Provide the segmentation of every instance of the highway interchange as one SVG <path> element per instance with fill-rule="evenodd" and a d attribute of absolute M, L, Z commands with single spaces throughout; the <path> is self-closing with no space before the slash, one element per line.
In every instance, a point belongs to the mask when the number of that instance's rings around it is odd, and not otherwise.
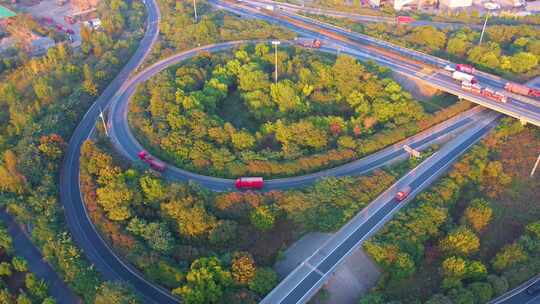
<path fill-rule="evenodd" d="M 137 84 L 173 63 L 190 57 L 199 50 L 192 50 L 167 59 L 146 69 L 136 76 L 132 75 L 144 60 L 158 36 L 160 15 L 156 3 L 152 0 L 148 0 L 144 3 L 148 11 L 146 33 L 133 56 L 87 112 L 70 140 L 61 172 L 60 185 L 61 202 L 64 206 L 67 224 L 75 240 L 105 279 L 128 281 L 142 297 L 144 303 L 179 303 L 180 301 L 166 290 L 149 282 L 132 266 L 121 260 L 100 236 L 88 216 L 81 196 L 79 182 L 79 158 L 81 145 L 92 133 L 100 110 L 112 105 L 110 113 L 110 128 L 114 144 L 125 154 L 134 160 L 133 153 L 141 148 L 129 131 L 126 120 L 128 99 Z M 434 179 L 471 145 L 485 135 L 496 123 L 496 113 L 475 109 L 435 127 L 432 132 L 424 132 L 407 140 L 410 145 L 420 149 L 452 135 L 454 146 L 447 145 L 404 177 L 356 217 L 361 219 L 360 223 L 352 221 L 340 231 L 349 231 L 353 226 L 354 231 L 341 238 L 336 238 L 338 243 L 327 256 L 312 256 L 313 259 L 324 257 L 320 262 L 310 260 L 303 266 L 316 265 L 315 269 L 308 268 L 306 276 L 296 276 L 302 271 L 296 270 L 292 273 L 300 282 L 285 289 L 276 289 L 268 297 L 277 296 L 282 300 L 263 303 L 297 303 L 306 301 L 341 260 L 352 250 L 360 245 L 361 241 L 386 221 L 402 206 L 391 199 L 398 186 L 409 185 L 414 189 L 411 197 L 426 186 Z M 361 174 L 394 160 L 407 157 L 401 147 L 404 142 L 393 146 L 353 163 L 311 175 L 278 180 L 268 182 L 268 189 L 282 189 L 306 185 L 322 177 Z M 344 52 L 362 59 L 371 59 L 396 69 L 402 73 L 419 77 L 429 77 L 416 67 L 363 49 L 360 44 L 353 44 L 324 37 L 330 42 Z M 164 177 L 182 180 L 194 180 L 213 190 L 220 191 L 231 189 L 231 180 L 219 179 L 197 175 L 173 168 Z M 217 51 L 242 42 L 231 43 L 205 47 L 212 51 Z M 526 107 L 532 104 L 525 102 L 524 104 L 510 103 L 512 107 L 526 111 Z M 450 86 L 446 78 L 436 75 L 443 85 Z M 309 31 L 288 24 L 288 26 L 304 34 Z M 453 90 L 461 94 L 459 87 L 454 84 Z M 531 113 L 527 119 L 539 113 L 533 109 Z M 222 7 L 223 3 L 212 2 L 216 5 Z M 288 285 L 282 282 L 279 286 Z M 429 79 L 435 78 L 432 74 Z"/>

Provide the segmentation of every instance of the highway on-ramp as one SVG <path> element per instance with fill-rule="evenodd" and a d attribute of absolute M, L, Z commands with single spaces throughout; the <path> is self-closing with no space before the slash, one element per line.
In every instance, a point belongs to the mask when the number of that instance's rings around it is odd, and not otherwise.
<path fill-rule="evenodd" d="M 265 181 L 265 190 L 285 189 L 308 185 L 321 178 L 331 176 L 360 175 L 394 161 L 405 158 L 408 154 L 403 148 L 405 144 L 417 150 L 423 150 L 432 144 L 440 142 L 450 135 L 463 131 L 470 124 L 483 118 L 482 114 L 489 111 L 477 107 L 409 138 L 399 142 L 369 156 L 340 166 L 310 174 L 287 178 L 272 179 Z M 131 131 L 128 121 L 129 102 L 138 85 L 166 68 L 196 55 L 201 51 L 212 52 L 220 51 L 248 43 L 265 42 L 263 41 L 234 41 L 205 46 L 183 52 L 162 60 L 145 69 L 132 78 L 120 90 L 110 107 L 108 118 L 108 129 L 109 137 L 116 149 L 125 156 L 134 161 L 138 159 L 137 155 L 144 147 L 137 140 Z M 165 177 L 171 180 L 182 181 L 193 181 L 205 187 L 215 191 L 234 190 L 234 180 L 201 175 L 177 168 L 168 163 L 167 169 L 164 173 Z M 336 52 L 329 48 L 322 51 Z"/>
<path fill-rule="evenodd" d="M 131 266 L 120 259 L 100 236 L 87 214 L 80 190 L 79 179 L 79 166 L 80 148 L 83 142 L 88 138 L 92 131 L 101 108 L 105 107 L 125 83 L 134 70 L 138 68 L 150 51 L 159 34 L 160 12 L 154 0 L 145 0 L 144 3 L 147 9 L 146 31 L 136 51 L 119 73 L 90 108 L 75 130 L 70 140 L 64 159 L 60 175 L 60 198 L 64 208 L 67 225 L 75 241 L 91 262 L 102 275 L 104 279 L 114 281 L 118 280 L 130 283 L 143 299 L 143 303 L 154 303 L 165 304 L 179 303 L 178 299 L 174 297 L 166 290 L 145 280 L 141 274 Z"/>

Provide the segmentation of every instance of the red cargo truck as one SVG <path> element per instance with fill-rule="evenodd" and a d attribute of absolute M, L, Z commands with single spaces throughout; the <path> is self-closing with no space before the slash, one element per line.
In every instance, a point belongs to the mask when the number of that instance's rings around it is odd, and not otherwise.
<path fill-rule="evenodd" d="M 142 151 L 138 153 L 138 157 L 143 161 L 148 164 L 151 168 L 157 171 L 162 172 L 166 169 L 166 164 L 152 157 L 149 153 L 145 151 Z"/>
<path fill-rule="evenodd" d="M 314 48 L 319 48 L 322 46 L 322 42 L 318 39 L 302 38 L 296 38 L 295 41 L 298 45 L 305 47 Z"/>
<path fill-rule="evenodd" d="M 237 178 L 235 183 L 235 187 L 240 190 L 245 189 L 262 189 L 264 185 L 264 181 L 262 177 L 239 177 L 241 178 Z"/>
<path fill-rule="evenodd" d="M 456 70 L 462 72 L 470 74 L 474 74 L 476 71 L 476 70 L 473 66 L 465 64 L 456 64 Z"/>
<path fill-rule="evenodd" d="M 506 82 L 504 89 L 510 92 L 526 96 L 539 97 L 540 97 L 540 90 L 533 89 L 526 86 L 514 83 L 508 82 L 507 84 Z"/>

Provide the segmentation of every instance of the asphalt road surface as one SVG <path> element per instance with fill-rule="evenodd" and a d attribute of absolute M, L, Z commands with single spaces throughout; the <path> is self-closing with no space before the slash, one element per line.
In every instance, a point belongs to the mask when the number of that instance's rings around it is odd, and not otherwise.
<path fill-rule="evenodd" d="M 393 185 L 331 237 L 329 241 L 316 251 L 312 256 L 307 259 L 288 276 L 269 294 L 259 303 L 263 304 L 287 304 L 306 303 L 315 293 L 337 266 L 344 259 L 363 243 L 363 241 L 379 229 L 405 204 L 424 189 L 449 167 L 456 159 L 487 134 L 497 123 L 496 115 L 491 115 L 473 126 L 469 130 L 445 145 L 442 149 L 427 159 Z M 406 200 L 399 202 L 394 197 L 397 191 L 407 186 L 411 188 L 411 192 Z"/>
<path fill-rule="evenodd" d="M 24 258 L 28 263 L 29 270 L 39 278 L 45 280 L 48 286 L 49 294 L 55 299 L 58 304 L 69 304 L 82 303 L 82 300 L 76 296 L 73 292 L 59 276 L 54 270 L 43 258 L 38 248 L 36 248 L 29 236 L 25 232 L 21 226 L 6 212 L 2 210 L 0 213 L 0 220 L 7 226 L 7 230 L 13 241 L 13 245 L 16 255 Z"/>
<path fill-rule="evenodd" d="M 145 280 L 141 274 L 130 265 L 123 262 L 102 239 L 88 216 L 81 196 L 79 184 L 79 164 L 80 148 L 82 144 L 90 135 L 100 112 L 100 108 L 105 108 L 129 77 L 140 65 L 151 49 L 158 36 L 160 15 L 159 9 L 153 0 L 147 0 L 143 2 L 147 9 L 147 28 L 145 34 L 133 56 L 90 108 L 72 135 L 65 155 L 60 178 L 60 197 L 63 205 L 68 226 L 75 241 L 91 262 L 106 280 L 119 280 L 130 283 L 143 299 L 143 303 L 158 303 L 162 304 L 179 303 L 178 299 L 174 297 L 166 290 Z"/>
<path fill-rule="evenodd" d="M 536 285 L 540 284 L 540 273 L 526 282 L 503 295 L 489 302 L 489 304 L 540 304 L 540 291 L 535 294 L 530 294 L 526 291 L 533 285 L 536 284 Z"/>

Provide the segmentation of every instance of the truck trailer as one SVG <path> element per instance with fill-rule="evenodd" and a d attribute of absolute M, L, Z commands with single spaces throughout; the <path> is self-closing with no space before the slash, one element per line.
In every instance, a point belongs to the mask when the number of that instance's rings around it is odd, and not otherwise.
<path fill-rule="evenodd" d="M 465 64 L 456 64 L 456 71 L 459 71 L 464 73 L 473 74 L 477 71 L 476 70 L 473 66 Z"/>
<path fill-rule="evenodd" d="M 314 48 L 318 49 L 319 48 L 322 46 L 322 42 L 318 39 L 304 38 L 296 38 L 295 41 L 297 44 L 303 47 Z"/>
<path fill-rule="evenodd" d="M 166 167 L 165 163 L 162 162 L 158 160 L 153 157 L 147 152 L 143 150 L 138 153 L 138 157 L 144 162 L 148 164 L 151 168 L 159 172 L 161 172 L 165 171 Z"/>
<path fill-rule="evenodd" d="M 239 190 L 248 189 L 262 189 L 264 186 L 264 181 L 262 177 L 241 177 L 236 179 L 235 183 L 235 187 Z"/>
<path fill-rule="evenodd" d="M 535 97 L 540 97 L 540 90 L 533 89 L 526 86 L 514 83 L 508 82 L 505 85 L 504 89 L 507 91 L 521 95 Z"/>
<path fill-rule="evenodd" d="M 473 93 L 473 94 L 483 96 L 501 103 L 506 103 L 507 101 L 507 96 L 506 96 L 502 93 L 498 91 L 496 91 L 490 88 L 482 88 L 479 84 L 475 83 L 474 84 L 466 81 L 462 81 L 461 88 L 466 91 Z"/>
<path fill-rule="evenodd" d="M 471 83 L 477 83 L 475 76 L 462 72 L 458 71 L 454 71 L 452 74 L 452 78 L 461 82 L 465 81 Z"/>

